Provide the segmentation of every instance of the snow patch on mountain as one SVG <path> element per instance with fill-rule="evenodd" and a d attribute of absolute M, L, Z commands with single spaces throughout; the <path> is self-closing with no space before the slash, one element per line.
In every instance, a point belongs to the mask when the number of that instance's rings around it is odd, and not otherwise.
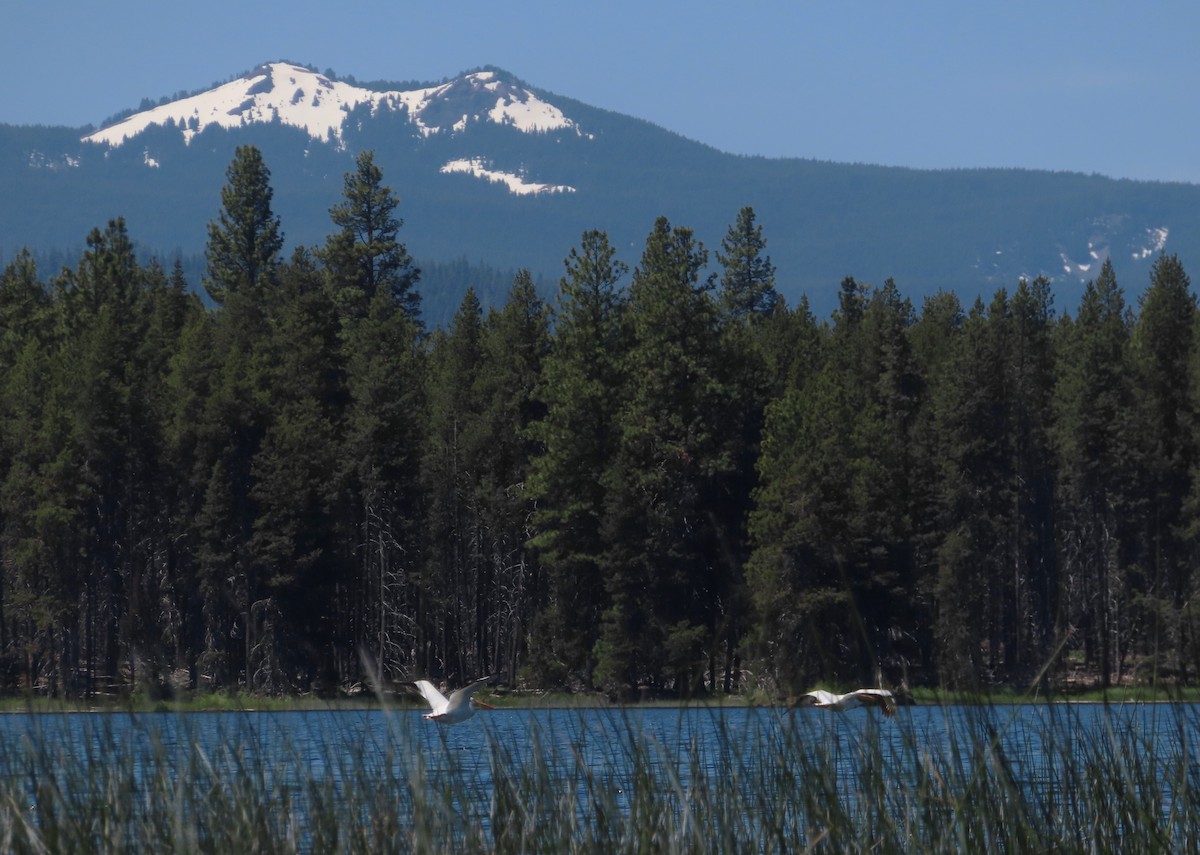
<path fill-rule="evenodd" d="M 39 150 L 32 150 L 28 153 L 27 160 L 28 167 L 35 169 L 46 169 L 52 171 L 57 171 L 65 169 L 75 169 L 80 167 L 81 163 L 77 157 L 65 154 L 51 157 Z"/>
<path fill-rule="evenodd" d="M 1060 248 L 1059 255 L 1062 271 L 1066 276 L 1083 282 L 1096 276 L 1104 262 L 1112 258 L 1124 257 L 1126 251 L 1135 262 L 1141 262 L 1163 251 L 1166 245 L 1169 233 L 1168 227 L 1139 226 L 1129 214 L 1110 213 L 1090 218 L 1086 226 L 1089 234 L 1086 258 L 1081 259 L 1079 254 L 1073 253 L 1066 247 Z"/>
<path fill-rule="evenodd" d="M 488 163 L 481 158 L 451 160 L 440 168 L 442 174 L 466 173 L 490 182 L 504 184 L 514 195 L 529 195 L 563 193 L 575 193 L 576 188 L 566 185 L 556 185 L 531 182 L 521 175 L 492 169 Z"/>
<path fill-rule="evenodd" d="M 1097 270 L 1109 256 L 1109 246 L 1096 243 L 1096 239 L 1087 241 L 1089 262 L 1077 262 L 1073 260 L 1064 252 L 1060 252 L 1060 257 L 1065 275 L 1076 277 L 1082 280 L 1090 274 L 1095 266 Z"/>
<path fill-rule="evenodd" d="M 1136 248 L 1132 254 L 1133 260 L 1143 260 L 1154 254 L 1162 252 L 1165 247 L 1170 229 L 1165 227 L 1149 228 L 1145 229 L 1146 243 L 1142 246 Z"/>
<path fill-rule="evenodd" d="M 118 146 L 153 126 L 177 125 L 187 142 L 211 125 L 232 129 L 259 122 L 277 122 L 302 129 L 314 139 L 340 142 L 349 113 L 364 105 L 374 114 L 381 109 L 404 110 L 422 135 L 460 132 L 473 122 L 489 121 L 529 133 L 580 129 L 558 109 L 533 93 L 488 71 L 473 73 L 441 85 L 414 90 L 378 92 L 346 83 L 297 65 L 279 62 L 264 65 L 236 80 L 207 91 L 144 111 L 84 137 L 84 141 Z"/>

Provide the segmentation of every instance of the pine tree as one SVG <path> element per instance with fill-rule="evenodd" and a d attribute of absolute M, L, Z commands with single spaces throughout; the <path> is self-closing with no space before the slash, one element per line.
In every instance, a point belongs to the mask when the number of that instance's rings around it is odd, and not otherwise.
<path fill-rule="evenodd" d="M 65 376 L 70 373 L 54 343 L 28 342 L 4 377 L 5 416 L 1 438 L 9 453 L 0 492 L 0 520 L 3 524 L 4 621 L 11 638 L 22 645 L 20 667 L 27 679 L 45 686 L 52 697 L 78 693 L 75 677 L 79 653 L 77 634 L 81 585 L 77 575 L 84 515 L 77 501 L 79 461 L 69 444 L 72 430 L 71 398 Z"/>
<path fill-rule="evenodd" d="M 417 648 L 417 579 L 420 568 L 425 501 L 420 472 L 425 429 L 425 356 L 419 324 L 396 305 L 390 293 L 376 292 L 363 317 L 348 324 L 341 335 L 346 376 L 345 437 L 342 445 L 339 477 L 350 497 L 346 503 L 348 553 L 358 572 L 350 604 L 354 650 L 368 651 L 384 677 L 397 679 L 417 668 L 412 655 Z M 356 656 L 347 668 L 357 669 Z"/>
<path fill-rule="evenodd" d="M 212 300 L 222 305 L 231 293 L 240 293 L 252 299 L 261 299 L 267 296 L 280 261 L 279 253 L 283 245 L 283 236 L 278 218 L 271 209 L 273 191 L 270 184 L 270 173 L 257 146 L 244 145 L 238 147 L 226 174 L 227 183 L 221 190 L 222 207 L 216 221 L 208 223 L 208 241 L 206 249 L 207 271 L 204 284 Z"/>
<path fill-rule="evenodd" d="M 481 343 L 481 364 L 474 391 L 479 404 L 483 435 L 491 438 L 490 453 L 481 459 L 476 488 L 482 523 L 483 582 L 491 592 L 483 601 L 488 611 L 484 642 L 488 649 L 486 671 L 504 671 L 513 682 L 530 623 L 536 568 L 526 544 L 533 532 L 530 522 L 535 506 L 527 488 L 536 446 L 528 427 L 544 415 L 544 407 L 536 392 L 549 342 L 548 313 L 527 270 L 518 271 L 503 310 L 492 310 L 485 321 Z"/>
<path fill-rule="evenodd" d="M 277 288 L 283 235 L 271 205 L 273 195 L 269 171 L 255 146 L 239 146 L 227 172 L 219 217 L 208 225 L 206 289 L 220 309 L 212 331 L 213 365 L 206 371 L 208 390 L 196 435 L 196 459 L 190 464 L 202 485 L 194 532 L 203 643 L 196 667 L 204 679 L 223 685 L 239 677 L 250 682 L 254 676 L 247 669 L 259 639 L 253 631 L 256 604 L 262 601 L 264 574 L 248 548 L 256 526 L 254 462 L 270 424 L 271 324 L 279 302 L 287 296 Z"/>
<path fill-rule="evenodd" d="M 185 330 L 204 314 L 200 299 L 190 292 L 178 261 L 169 277 L 154 261 L 144 275 L 143 309 L 144 329 L 134 362 L 133 386 L 138 390 L 133 397 L 134 442 L 144 463 L 144 476 L 132 506 L 133 553 L 130 557 L 129 605 L 123 634 L 126 644 L 136 652 L 131 664 L 136 666 L 131 676 L 154 698 L 171 692 L 170 675 L 176 666 L 185 664 L 183 631 L 188 579 L 181 572 L 179 511 L 186 475 L 174 467 L 168 439 L 175 394 L 169 378 Z"/>
<path fill-rule="evenodd" d="M 828 331 L 824 325 L 818 324 L 810 308 L 807 297 L 803 297 L 794 309 L 789 309 L 781 298 L 770 315 L 763 317 L 754 329 L 753 346 L 760 356 L 765 379 L 769 384 L 769 396 L 772 400 L 780 397 L 789 390 L 798 388 L 819 371 L 824 355 L 825 338 Z"/>
<path fill-rule="evenodd" d="M 1167 654 L 1181 651 L 1181 609 L 1190 595 L 1192 568 L 1184 511 L 1192 471 L 1198 460 L 1191 373 L 1195 347 L 1196 300 L 1190 289 L 1190 282 L 1177 256 L 1159 256 L 1151 270 L 1150 286 L 1141 297 L 1140 314 L 1131 341 L 1137 394 L 1135 399 L 1141 491 L 1146 505 L 1142 514 L 1141 554 L 1135 557 L 1135 599 L 1150 630 L 1144 651 L 1153 657 L 1155 680 L 1161 667 L 1185 665 L 1177 658 L 1172 663 Z"/>
<path fill-rule="evenodd" d="M 532 631 L 529 675 L 543 685 L 590 687 L 595 664 L 591 650 L 597 638 L 605 597 L 600 560 L 604 548 L 600 528 L 606 498 L 601 476 L 615 451 L 616 437 L 614 422 L 624 384 L 622 363 L 626 346 L 623 325 L 625 298 L 618 286 L 626 270 L 603 232 L 589 231 L 565 261 L 566 273 L 559 285 L 552 347 L 544 362 L 538 396 L 545 404 L 545 415 L 530 428 L 542 450 L 534 462 L 529 484 L 530 497 L 536 502 L 534 545 L 546 592 Z"/>
<path fill-rule="evenodd" d="M 607 492 L 603 535 L 607 542 L 603 561 L 609 605 L 605 611 L 596 648 L 596 681 L 614 693 L 631 690 L 643 681 L 687 695 L 699 690 L 720 615 L 723 575 L 717 563 L 723 560 L 718 527 L 712 522 L 721 480 L 733 464 L 719 431 L 719 415 L 727 411 L 728 390 L 722 384 L 719 368 L 721 353 L 711 279 L 700 277 L 708 256 L 689 228 L 672 228 L 666 218 L 658 218 L 631 283 L 629 314 L 632 339 L 626 362 L 630 388 L 616 424 L 620 438 L 604 481 Z"/>
<path fill-rule="evenodd" d="M 937 565 L 935 623 L 938 674 L 943 684 L 973 688 L 999 668 L 1002 645 L 998 618 L 998 582 L 1008 576 L 1004 559 L 1005 523 L 1011 509 L 1011 458 L 1006 442 L 1007 409 L 1005 372 L 996 368 L 1005 364 L 1008 296 L 1001 288 L 988 308 L 978 298 L 962 323 L 943 382 L 937 389 L 935 428 L 939 440 L 938 457 L 941 463 L 939 515 L 941 533 L 935 555 Z"/>
<path fill-rule="evenodd" d="M 979 300 L 965 321 L 951 366 L 950 380 L 942 385 L 937 402 L 936 430 L 942 443 L 941 543 L 937 551 L 937 632 L 942 680 L 968 686 L 982 679 L 1029 679 L 1045 672 L 1048 651 L 1060 628 L 1059 594 L 1054 527 L 1054 469 L 1049 440 L 1054 370 L 1051 299 L 1047 280 L 1021 281 L 1012 300 L 1002 288 L 985 311 Z"/>
<path fill-rule="evenodd" d="M 47 544 L 38 542 L 35 527 L 37 473 L 49 451 L 43 426 L 48 397 L 51 305 L 45 286 L 40 282 L 32 254 L 24 250 L 0 273 L 0 652 L 0 680 L 12 683 L 28 661 L 39 662 L 43 646 L 33 626 L 38 622 L 40 591 L 44 584 L 44 560 Z M 22 663 L 11 654 L 21 643 L 29 654 Z"/>
<path fill-rule="evenodd" d="M 247 670 L 259 638 L 252 632 L 255 607 L 264 597 L 265 572 L 250 548 L 260 510 L 255 500 L 255 464 L 271 421 L 267 389 L 271 373 L 267 354 L 258 346 L 269 341 L 269 328 L 260 327 L 258 338 L 246 338 L 232 322 L 237 316 L 223 312 L 215 329 L 218 355 L 201 421 L 206 438 L 201 506 L 196 519 L 198 577 L 203 610 L 204 650 L 197 662 L 198 669 L 218 686 L 229 685 L 236 680 L 251 681 L 254 675 Z"/>
<path fill-rule="evenodd" d="M 1066 326 L 1056 399 L 1055 444 L 1059 461 L 1062 523 L 1058 540 L 1065 545 L 1063 571 L 1079 581 L 1066 591 L 1068 618 L 1080 631 L 1086 664 L 1098 671 L 1102 687 L 1107 687 L 1114 675 L 1119 679 L 1123 650 L 1129 634 L 1122 618 L 1122 570 L 1131 538 L 1129 522 L 1133 517 L 1130 419 L 1134 394 L 1129 364 L 1129 350 L 1132 320 L 1110 260 L 1106 259 L 1098 277 L 1086 285 L 1074 324 Z"/>
<path fill-rule="evenodd" d="M 23 419 L 32 417 L 32 413 L 22 411 L 17 404 L 17 391 L 8 389 L 9 383 L 20 384 L 21 372 L 17 369 L 23 360 L 30 360 L 46 346 L 49 299 L 44 286 L 38 279 L 36 264 L 31 253 L 24 249 L 0 274 L 0 483 L 4 482 L 22 452 L 21 429 L 17 426 Z M 0 650 L 5 649 L 4 596 L 4 575 L 0 569 Z M 0 567 L 5 566 L 5 542 L 0 534 Z M 4 531 L 6 509 L 0 501 L 0 532 Z"/>
<path fill-rule="evenodd" d="M 723 269 L 721 280 L 720 307 L 724 317 L 737 320 L 769 316 L 781 298 L 775 289 L 775 269 L 768 256 L 763 255 L 766 243 L 761 226 L 756 225 L 753 208 L 746 206 L 740 210 L 735 224 L 731 226 L 722 241 L 723 252 L 717 251 L 716 256 Z"/>
<path fill-rule="evenodd" d="M 1053 345 L 1053 312 L 1049 281 L 1042 276 L 1031 281 L 1021 280 L 1011 302 L 1012 332 L 1008 355 L 1010 373 L 1011 421 L 1014 485 L 1013 531 L 1010 544 L 1014 576 L 1010 620 L 1017 625 L 1011 633 L 1016 639 L 1009 665 L 1024 672 L 1033 667 L 1043 668 L 1064 626 L 1059 606 L 1060 592 L 1054 523 L 1055 469 L 1050 445 L 1051 411 L 1056 362 Z"/>
<path fill-rule="evenodd" d="M 328 681 L 334 677 L 334 598 L 341 576 L 335 539 L 336 408 L 340 401 L 339 367 L 336 360 L 336 316 L 310 255 L 300 248 L 279 274 L 279 293 L 266 348 L 270 420 L 253 460 L 251 493 L 255 506 L 254 531 L 246 547 L 260 586 L 251 599 L 250 631 L 257 640 L 247 666 L 247 684 L 252 690 L 271 693 L 308 688 L 316 680 Z"/>
<path fill-rule="evenodd" d="M 79 495 L 84 512 L 79 577 L 83 583 L 82 634 L 89 694 L 94 691 L 97 672 L 106 681 L 115 681 L 120 653 L 119 627 L 124 620 L 135 533 L 132 517 L 137 496 L 144 485 L 146 461 L 133 445 L 151 429 L 144 419 L 135 417 L 140 398 L 127 354 L 128 342 L 142 339 L 139 270 L 123 220 L 110 222 L 105 231 L 93 230 L 77 270 L 60 282 L 66 293 L 65 307 L 74 340 L 68 345 L 78 359 L 72 374 L 73 451 L 81 457 Z"/>
<path fill-rule="evenodd" d="M 140 659 L 156 659 L 152 614 L 140 606 L 141 580 L 154 561 L 153 536 L 156 511 L 152 498 L 158 466 L 157 421 L 153 406 L 158 373 L 146 361 L 153 353 L 146 347 L 152 288 L 163 276 L 158 268 L 139 268 L 122 219 L 91 232 L 79 264 L 59 277 L 42 354 L 22 367 L 41 374 L 44 400 L 37 415 L 25 408 L 20 421 L 27 427 L 36 421 L 40 435 L 23 476 L 34 483 L 10 486 L 24 494 L 29 511 L 46 519 L 70 520 L 70 532 L 56 531 L 54 544 L 29 566 L 27 589 L 60 618 L 54 630 L 72 645 L 57 652 L 64 677 L 59 687 L 70 694 L 94 692 L 98 680 L 116 680 L 119 667 L 128 666 L 137 678 Z M 42 537 L 35 526 L 19 526 L 27 537 Z M 13 390 L 16 401 L 24 394 L 19 386 Z"/>
<path fill-rule="evenodd" d="M 217 316 L 198 310 L 184 319 L 164 381 L 163 454 L 164 466 L 172 482 L 170 497 L 164 501 L 171 547 L 167 557 L 171 590 L 165 600 L 175 619 L 174 664 L 187 666 L 192 685 L 204 675 L 197 673 L 196 661 L 211 644 L 205 615 L 212 611 L 202 592 L 211 582 L 204 580 L 200 566 L 201 545 L 206 535 L 199 523 L 212 467 L 225 437 L 226 426 L 208 421 L 208 401 L 222 362 L 215 350 Z"/>
<path fill-rule="evenodd" d="M 420 300 L 415 288 L 420 272 L 415 268 L 404 244 L 397 240 L 402 221 L 393 215 L 399 201 L 390 189 L 382 184 L 382 172 L 374 161 L 374 152 L 366 151 L 357 155 L 355 172 L 345 174 L 344 200 L 330 209 L 330 217 L 337 230 L 328 239 L 321 256 L 329 272 L 334 301 L 343 317 L 363 317 L 377 292 L 383 291 L 414 318 L 418 317 Z"/>
<path fill-rule="evenodd" d="M 867 661 L 874 670 L 882 668 L 891 680 L 903 679 L 906 663 L 917 655 L 910 642 L 928 621 L 918 605 L 917 531 L 912 508 L 918 494 L 919 465 L 915 439 L 923 384 L 909 338 L 914 321 L 913 308 L 890 278 L 870 298 L 863 320 L 862 343 L 869 357 L 856 384 L 866 392 L 867 402 L 855 430 L 858 457 L 856 551 L 861 570 L 859 600 L 866 628 Z"/>
<path fill-rule="evenodd" d="M 422 465 L 422 480 L 429 505 L 425 524 L 426 544 L 421 581 L 422 615 L 419 670 L 456 682 L 486 671 L 483 618 L 487 591 L 479 589 L 483 575 L 482 519 L 477 501 L 477 481 L 492 439 L 483 431 L 478 401 L 473 391 L 481 366 L 482 309 L 473 289 L 468 289 L 449 329 L 433 334 L 428 375 L 428 425 Z"/>
<path fill-rule="evenodd" d="M 740 654 L 738 643 L 743 634 L 748 605 L 743 574 L 748 544 L 747 523 L 756 486 L 755 466 L 759 457 L 765 410 L 770 399 L 781 392 L 792 377 L 812 370 L 813 353 L 805 351 L 815 344 L 815 326 L 807 327 L 805 314 L 791 316 L 774 286 L 775 268 L 763 253 L 766 243 L 752 208 L 744 207 L 722 243 L 724 251 L 716 254 L 722 268 L 717 303 L 720 310 L 721 346 L 720 371 L 729 396 L 724 413 L 713 413 L 717 431 L 727 439 L 731 466 L 718 487 L 724 495 L 714 509 L 713 523 L 721 544 L 723 561 L 717 566 L 723 569 L 721 619 L 718 633 L 723 646 L 722 689 L 729 693 L 734 687 Z M 718 668 L 715 658 L 708 666 L 715 679 Z"/>
<path fill-rule="evenodd" d="M 912 309 L 890 281 L 875 291 L 847 278 L 844 282 L 825 361 L 818 374 L 798 389 L 790 390 L 768 408 L 756 505 L 750 521 L 753 550 L 747 573 L 758 616 L 757 636 L 761 653 L 780 680 L 793 689 L 815 679 L 874 679 L 879 667 L 896 659 L 890 639 L 910 635 L 917 620 L 905 610 L 915 585 L 913 530 L 907 504 L 912 492 L 911 434 L 917 406 L 915 369 L 907 345 Z"/>
<path fill-rule="evenodd" d="M 940 292 L 926 298 L 920 315 L 908 334 L 916 373 L 920 379 L 917 408 L 910 434 L 910 455 L 913 465 L 909 511 L 912 521 L 915 577 L 912 595 L 916 602 L 914 612 L 924 616 L 911 635 L 920 653 L 914 657 L 930 674 L 936 671 L 934 656 L 936 623 L 933 595 L 938 585 L 938 549 L 943 536 L 941 512 L 941 479 L 944 463 L 942 457 L 943 445 L 939 431 L 939 406 L 949 399 L 949 390 L 956 388 L 956 361 L 965 319 L 958 297 L 951 292 Z"/>
<path fill-rule="evenodd" d="M 28 341 L 45 334 L 44 328 L 49 301 L 45 286 L 40 282 L 34 258 L 28 250 L 22 250 L 0 275 L 0 377 L 16 360 L 17 356 Z"/>

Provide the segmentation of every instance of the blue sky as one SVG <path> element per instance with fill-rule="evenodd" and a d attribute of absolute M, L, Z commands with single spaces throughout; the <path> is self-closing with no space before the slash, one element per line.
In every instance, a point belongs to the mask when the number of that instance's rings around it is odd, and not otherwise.
<path fill-rule="evenodd" d="M 1099 0 L 873 2 L 609 0 L 577 4 L 564 0 L 448 3 L 215 0 L 188 3 L 136 0 L 107 4 L 76 0 L 8 0 L 0 33 L 0 123 L 90 125 L 150 98 L 208 87 L 269 60 L 286 59 L 366 80 L 436 81 L 482 65 L 498 66 L 543 90 L 637 117 L 729 152 L 930 168 L 1013 167 L 1091 172 L 1141 179 L 1200 181 L 1200 49 L 1200 4 L 1181 0 L 1130 2 Z"/>

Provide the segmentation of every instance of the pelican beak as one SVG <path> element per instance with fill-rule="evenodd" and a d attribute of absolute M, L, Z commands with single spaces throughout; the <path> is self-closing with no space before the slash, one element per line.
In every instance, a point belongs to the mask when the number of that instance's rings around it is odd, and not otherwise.
<path fill-rule="evenodd" d="M 476 707 L 489 710 L 495 710 L 495 707 L 485 702 L 478 700 L 474 700 L 473 702 Z"/>

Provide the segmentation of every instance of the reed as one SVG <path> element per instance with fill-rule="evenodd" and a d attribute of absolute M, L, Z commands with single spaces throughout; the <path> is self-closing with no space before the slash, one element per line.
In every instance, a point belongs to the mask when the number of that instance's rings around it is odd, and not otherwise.
<path fill-rule="evenodd" d="M 1134 718 L 1115 706 L 1084 720 L 1077 705 L 1044 703 L 1016 730 L 1009 708 L 982 705 L 917 716 L 905 709 L 891 721 L 860 710 L 840 717 L 816 711 L 685 709 L 668 729 L 648 730 L 641 711 L 564 710 L 535 719 L 526 710 L 495 714 L 529 718 L 519 740 L 488 728 L 486 738 L 464 739 L 462 729 L 436 729 L 409 713 L 386 713 L 386 729 L 371 731 L 350 749 L 345 740 L 278 738 L 235 718 L 225 732 L 205 733 L 185 716 L 77 716 L 34 724 L 0 751 L 0 851 L 17 853 L 168 852 L 662 852 L 1067 852 L 1196 851 L 1200 843 L 1200 734 L 1195 706 L 1162 704 Z"/>

